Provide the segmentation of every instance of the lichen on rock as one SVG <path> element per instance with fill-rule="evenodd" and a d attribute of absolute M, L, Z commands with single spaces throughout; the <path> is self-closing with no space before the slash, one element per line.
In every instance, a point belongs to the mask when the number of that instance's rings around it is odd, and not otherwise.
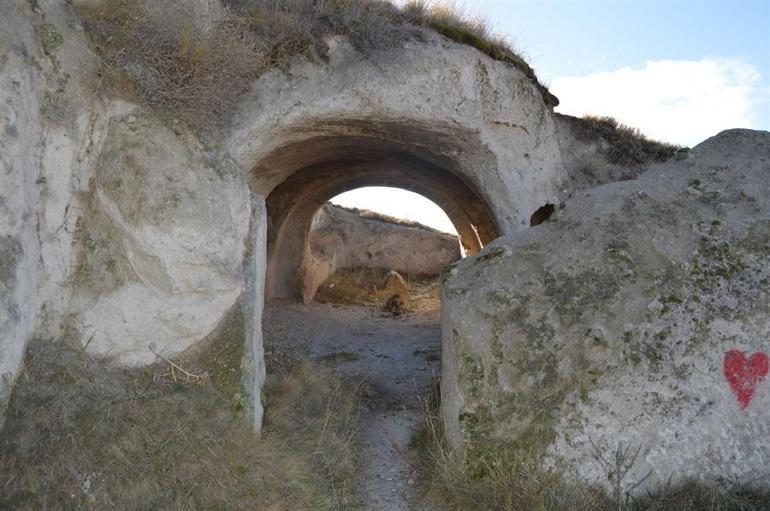
<path fill-rule="evenodd" d="M 759 476 L 770 454 L 767 444 L 770 385 L 757 377 L 750 404 L 742 409 L 722 372 L 725 352 L 767 353 L 769 333 L 770 225 L 770 161 L 770 135 L 760 132 L 731 129 L 697 146 L 686 159 L 673 159 L 646 172 L 636 180 L 599 186 L 567 200 L 555 221 L 501 238 L 476 257 L 457 263 L 457 274 L 446 277 L 442 296 L 445 351 L 459 362 L 444 364 L 443 384 L 458 391 L 443 393 L 443 412 L 453 444 L 487 445 L 504 442 L 525 448 L 542 447 L 551 466 L 566 467 L 573 478 L 603 485 L 611 484 L 596 457 L 616 452 L 619 446 L 640 447 L 639 455 L 624 482 L 626 488 L 656 488 L 690 478 L 703 479 L 729 473 L 744 482 Z M 691 191 L 697 179 L 699 193 Z"/>

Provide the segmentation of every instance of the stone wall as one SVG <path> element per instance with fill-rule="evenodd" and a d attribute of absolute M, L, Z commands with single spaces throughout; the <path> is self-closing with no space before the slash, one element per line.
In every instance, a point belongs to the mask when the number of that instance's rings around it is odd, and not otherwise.
<path fill-rule="evenodd" d="M 708 481 L 728 476 L 732 482 L 747 483 L 765 474 L 770 458 L 770 381 L 766 379 L 770 328 L 770 133 L 731 129 L 632 180 L 595 187 L 567 200 L 548 223 L 500 239 L 474 258 L 465 259 L 446 273 L 442 293 L 442 407 L 452 444 L 470 446 L 477 457 L 500 441 L 528 449 L 545 446 L 551 466 L 565 467 L 574 478 L 608 486 L 610 473 L 600 467 L 599 457 L 610 459 L 619 447 L 640 454 L 623 483 L 625 490 L 643 481 L 636 491 L 694 478 Z"/>

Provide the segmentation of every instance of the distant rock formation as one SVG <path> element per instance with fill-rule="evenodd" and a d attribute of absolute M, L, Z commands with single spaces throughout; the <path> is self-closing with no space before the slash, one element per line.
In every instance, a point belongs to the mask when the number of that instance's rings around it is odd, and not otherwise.
<path fill-rule="evenodd" d="M 461 258 L 458 237 L 420 227 L 409 226 L 384 218 L 363 217 L 356 212 L 327 203 L 318 212 L 311 227 L 310 238 L 312 258 L 303 265 L 304 278 L 303 299 L 307 302 L 312 300 L 319 286 L 338 269 L 371 268 L 383 269 L 411 275 L 437 275 L 443 267 Z"/>

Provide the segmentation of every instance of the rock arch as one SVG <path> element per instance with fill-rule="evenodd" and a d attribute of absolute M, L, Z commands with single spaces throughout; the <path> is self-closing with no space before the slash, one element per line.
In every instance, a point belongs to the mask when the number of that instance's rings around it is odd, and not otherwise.
<path fill-rule="evenodd" d="M 452 170 L 433 153 L 386 138 L 360 134 L 331 137 L 317 137 L 280 148 L 263 165 L 275 170 L 296 169 L 267 196 L 268 232 L 266 295 L 268 299 L 279 298 L 302 298 L 306 301 L 314 295 L 315 289 L 307 289 L 303 286 L 301 270 L 311 257 L 308 239 L 312 218 L 323 203 L 343 192 L 365 186 L 392 186 L 416 192 L 430 199 L 445 211 L 455 226 L 465 253 L 473 255 L 499 235 L 498 223 L 483 197 L 456 169 Z M 419 137 L 430 137 L 426 131 Z"/>

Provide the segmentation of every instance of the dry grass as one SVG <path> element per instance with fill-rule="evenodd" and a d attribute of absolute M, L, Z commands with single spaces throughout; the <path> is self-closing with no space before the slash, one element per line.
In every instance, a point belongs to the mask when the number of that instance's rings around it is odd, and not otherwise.
<path fill-rule="evenodd" d="M 352 305 L 359 305 L 383 307 L 390 296 L 382 291 L 381 286 L 383 278 L 389 270 L 373 268 L 340 269 L 329 277 L 319 289 L 317 296 L 318 300 L 322 302 Z M 403 275 L 409 289 L 409 297 L 406 303 L 406 312 L 414 311 L 438 310 L 440 304 L 438 276 L 425 275 L 415 276 Z"/>
<path fill-rule="evenodd" d="M 586 116 L 582 118 L 577 118 L 563 115 L 562 117 L 572 123 L 578 137 L 591 141 L 601 138 L 609 144 L 610 148 L 608 155 L 610 162 L 627 166 L 634 166 L 654 162 L 662 162 L 667 160 L 682 147 L 649 139 L 637 129 L 622 124 L 611 117 L 602 117 Z"/>
<path fill-rule="evenodd" d="M 98 53 L 103 57 L 102 86 L 110 92 L 136 94 L 152 108 L 200 127 L 207 126 L 215 130 L 224 119 L 232 114 L 235 103 L 248 89 L 252 81 L 259 77 L 270 65 L 271 54 L 291 45 L 299 46 L 301 42 L 288 35 L 270 48 L 255 30 L 257 23 L 255 19 L 227 14 L 214 30 L 207 34 L 195 28 L 194 21 L 179 6 L 175 9 L 168 3 L 160 3 L 168 13 L 168 18 L 152 12 L 151 5 L 140 0 L 112 0 L 98 7 L 81 7 L 80 14 L 95 42 Z"/>
<path fill-rule="evenodd" d="M 447 443 L 443 422 L 440 415 L 438 385 L 423 402 L 424 419 L 412 443 L 419 454 L 417 464 L 425 497 L 452 511 L 465 511 L 469 509 L 483 509 L 489 511 L 756 511 L 770 509 L 770 492 L 749 489 L 745 486 L 719 481 L 709 484 L 689 482 L 663 489 L 657 493 L 623 497 L 617 500 L 595 488 L 568 483 L 561 470 L 545 469 L 542 462 L 542 449 L 535 445 L 527 452 L 509 445 L 477 446 L 472 450 L 452 450 Z"/>
<path fill-rule="evenodd" d="M 229 383 L 219 381 L 219 374 L 231 375 L 232 363 L 216 368 L 200 362 L 179 362 L 191 372 L 210 375 L 210 381 L 191 384 L 171 380 L 166 364 L 138 370 L 118 369 L 61 343 L 36 343 L 28 349 L 25 373 L 14 391 L 4 432 L 0 435 L 0 508 L 29 510 L 52 509 L 217 509 L 286 510 L 347 509 L 355 505 L 351 487 L 355 469 L 352 441 L 356 426 L 358 404 L 356 388 L 327 369 L 301 364 L 265 385 L 266 415 L 262 438 L 258 441 L 244 416 L 237 396 L 229 394 Z M 198 360 L 221 360 L 209 355 Z"/>
<path fill-rule="evenodd" d="M 435 2 L 411 2 L 401 10 L 386 0 L 230 0 L 221 20 L 208 31 L 202 30 L 182 4 L 144 0 L 110 0 L 97 7 L 84 5 L 78 11 L 104 63 L 101 79 L 102 88 L 113 93 L 137 95 L 152 107 L 171 117 L 183 120 L 203 131 L 219 129 L 232 115 L 238 101 L 249 89 L 254 81 L 269 68 L 286 68 L 294 58 L 324 59 L 327 53 L 326 36 L 343 35 L 363 54 L 372 58 L 377 51 L 394 48 L 405 40 L 422 37 L 417 25 L 433 29 L 458 42 L 471 45 L 494 58 L 516 66 L 538 85 L 549 105 L 559 103 L 537 80 L 533 71 L 504 40 L 492 36 L 485 23 L 465 18 L 448 4 Z"/>
<path fill-rule="evenodd" d="M 494 34 L 488 21 L 482 18 L 470 16 L 464 12 L 453 2 L 444 0 L 409 0 L 405 5 L 403 11 L 413 23 L 432 29 L 454 41 L 472 46 L 496 60 L 508 63 L 523 72 L 538 88 L 541 93 L 546 104 L 550 106 L 558 106 L 559 100 L 544 85 L 540 83 L 534 71 L 506 38 Z"/>
<path fill-rule="evenodd" d="M 440 415 L 438 384 L 423 402 L 424 419 L 412 443 L 418 453 L 417 466 L 427 498 L 439 503 L 443 508 L 454 511 L 473 509 L 516 511 L 538 510 L 561 511 L 600 509 L 603 497 L 598 491 L 570 486 L 564 483 L 561 472 L 543 469 L 539 451 L 521 452 L 507 446 L 499 445 L 485 449 L 480 446 L 473 450 L 452 450 L 447 443 L 443 422 Z"/>

